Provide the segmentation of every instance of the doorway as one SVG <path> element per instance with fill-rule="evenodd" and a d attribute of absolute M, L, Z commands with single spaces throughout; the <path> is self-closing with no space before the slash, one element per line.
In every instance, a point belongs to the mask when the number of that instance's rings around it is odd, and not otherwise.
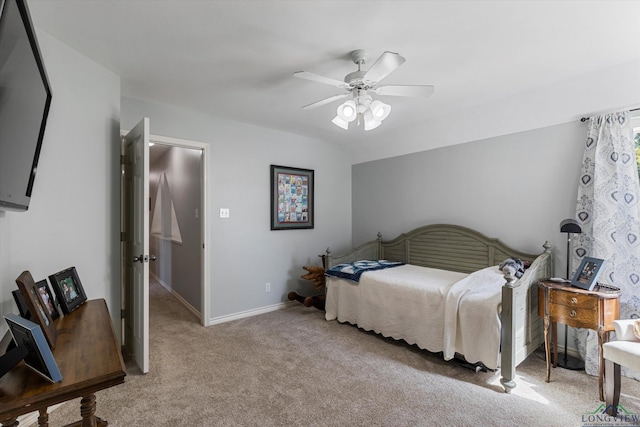
<path fill-rule="evenodd" d="M 204 325 L 202 285 L 203 260 L 201 254 L 203 246 L 202 219 L 202 176 L 203 150 L 159 141 L 151 135 L 149 151 L 149 247 L 150 253 L 156 255 L 156 261 L 149 264 L 149 278 L 161 285 L 195 315 Z"/>
<path fill-rule="evenodd" d="M 150 172 L 149 188 L 150 230 L 150 251 L 156 251 L 157 262 L 150 265 L 150 275 L 173 294 L 180 301 L 197 316 L 201 324 L 205 326 L 209 324 L 208 280 L 209 270 L 206 255 L 208 229 L 207 208 L 208 144 L 199 142 L 150 134 L 149 138 L 150 152 L 149 166 Z M 161 217 L 153 222 L 157 211 Z M 181 276 L 190 277 L 182 281 Z"/>

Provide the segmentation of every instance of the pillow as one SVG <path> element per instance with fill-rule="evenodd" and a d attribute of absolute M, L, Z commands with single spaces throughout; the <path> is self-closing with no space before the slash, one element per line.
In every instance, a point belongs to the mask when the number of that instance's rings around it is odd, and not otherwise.
<path fill-rule="evenodd" d="M 616 335 L 616 339 L 622 341 L 640 341 L 640 319 L 621 319 L 615 320 L 613 322 Z"/>

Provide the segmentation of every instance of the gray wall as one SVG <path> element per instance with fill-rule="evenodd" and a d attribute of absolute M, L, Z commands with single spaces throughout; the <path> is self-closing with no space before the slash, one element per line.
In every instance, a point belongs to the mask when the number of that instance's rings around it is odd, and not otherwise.
<path fill-rule="evenodd" d="M 313 291 L 313 287 L 300 278 L 303 265 L 320 265 L 318 255 L 328 246 L 346 248 L 351 244 L 351 166 L 336 145 L 299 136 L 204 115 L 182 108 L 122 97 L 122 129 L 130 129 L 143 117 L 150 117 L 150 132 L 155 135 L 190 140 L 209 144 L 209 186 L 207 196 L 210 225 L 209 236 L 210 246 L 207 253 L 210 272 L 209 292 L 210 296 L 210 322 L 216 322 L 234 314 L 247 312 L 285 302 L 289 290 Z M 315 170 L 315 228 L 311 230 L 270 231 L 270 169 L 271 164 L 311 169 Z M 230 208 L 230 219 L 222 219 L 217 215 L 220 208 Z M 271 292 L 265 293 L 265 283 L 271 283 Z"/>
<path fill-rule="evenodd" d="M 165 192 L 161 199 L 166 208 L 161 215 L 163 221 L 170 221 L 170 201 L 173 203 L 182 241 L 178 243 L 151 235 L 150 240 L 150 252 L 158 257 L 156 262 L 150 263 L 150 271 L 166 287 L 176 293 L 196 310 L 201 313 L 201 226 L 200 213 L 202 209 L 200 205 L 201 191 L 201 169 L 202 155 L 200 150 L 172 146 L 165 154 L 150 166 L 150 197 L 151 201 L 150 224 L 154 218 L 157 193 L 162 173 L 166 176 Z"/>
<path fill-rule="evenodd" d="M 586 124 L 578 121 L 404 156 L 353 165 L 353 244 L 358 244 L 373 239 L 379 230 L 387 240 L 420 225 L 432 223 L 451 223 L 471 227 L 491 237 L 497 237 L 515 248 L 534 253 L 540 252 L 546 239 L 554 246 L 556 274 L 564 277 L 566 261 L 566 234 L 560 234 L 559 227 L 561 220 L 575 216 L 578 179 L 586 134 Z"/>
<path fill-rule="evenodd" d="M 24 270 L 30 270 L 35 280 L 47 278 L 49 274 L 75 265 L 88 299 L 105 298 L 119 337 L 120 288 L 119 215 L 119 150 L 120 78 L 42 31 L 37 32 L 38 37 L 53 92 L 52 103 L 30 206 L 27 212 L 0 212 L 0 315 L 11 312 L 18 313 L 10 292 L 16 289 L 15 278 Z M 3 320 L 0 330 L 4 331 L 6 327 Z"/>

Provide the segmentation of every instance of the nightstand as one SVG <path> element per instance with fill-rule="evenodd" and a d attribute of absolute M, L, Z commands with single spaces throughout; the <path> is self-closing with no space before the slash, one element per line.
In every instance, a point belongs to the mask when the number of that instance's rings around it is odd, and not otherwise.
<path fill-rule="evenodd" d="M 562 323 L 572 327 L 594 329 L 598 335 L 598 348 L 599 364 L 598 368 L 599 386 L 599 400 L 604 401 L 603 386 L 603 373 L 604 363 L 602 355 L 602 344 L 609 340 L 609 332 L 614 330 L 612 321 L 619 318 L 619 302 L 620 292 L 616 290 L 611 290 L 597 286 L 591 292 L 568 284 L 543 280 L 538 283 L 538 315 L 544 319 L 544 335 L 547 373 L 546 382 L 550 381 L 551 362 L 549 328 L 551 323 L 553 338 L 553 366 L 557 367 L 557 322 Z"/>

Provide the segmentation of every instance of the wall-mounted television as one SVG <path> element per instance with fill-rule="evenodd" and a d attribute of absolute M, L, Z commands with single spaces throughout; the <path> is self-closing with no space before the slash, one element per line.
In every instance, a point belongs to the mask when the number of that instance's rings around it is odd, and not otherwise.
<path fill-rule="evenodd" d="M 51 90 L 27 4 L 25 0 L 0 0 L 0 210 L 24 211 L 28 209 L 30 201 L 52 96 Z"/>

